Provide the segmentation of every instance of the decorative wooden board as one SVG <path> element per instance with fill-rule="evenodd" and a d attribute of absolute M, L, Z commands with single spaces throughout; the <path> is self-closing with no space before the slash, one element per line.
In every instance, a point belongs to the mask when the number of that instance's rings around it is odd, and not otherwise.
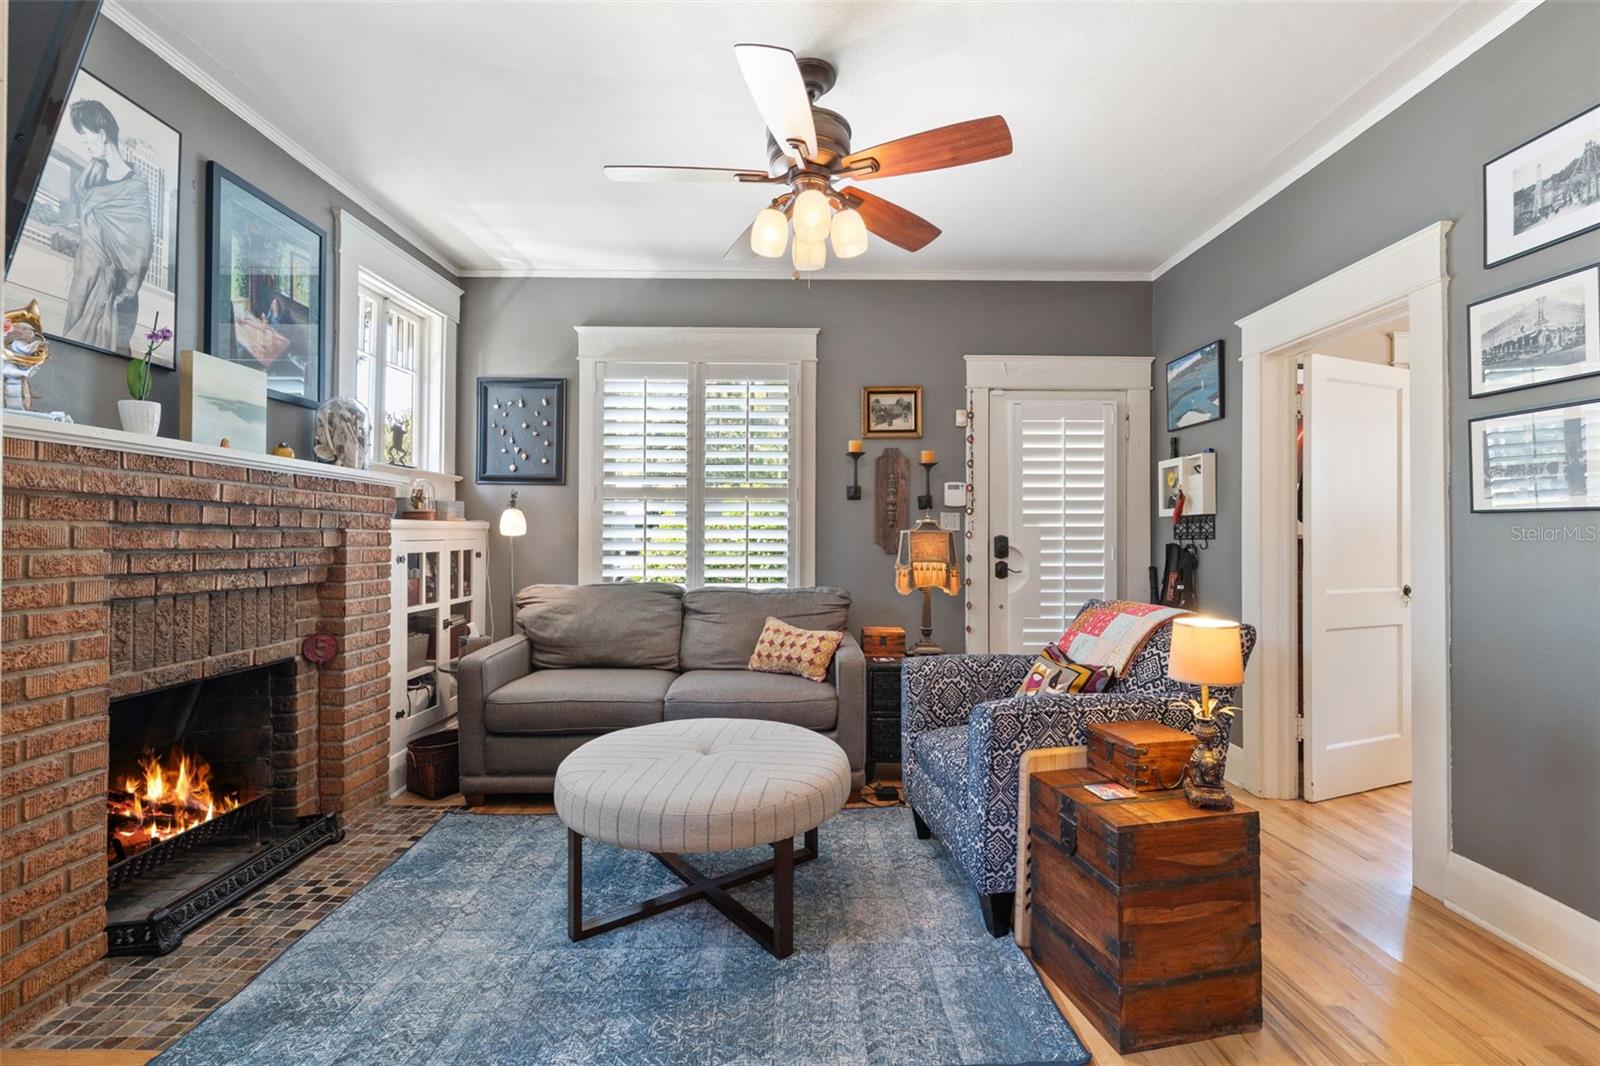
<path fill-rule="evenodd" d="M 898 550 L 900 531 L 908 527 L 910 487 L 910 462 L 908 457 L 897 448 L 885 448 L 875 461 L 875 541 L 887 555 L 895 555 Z"/>

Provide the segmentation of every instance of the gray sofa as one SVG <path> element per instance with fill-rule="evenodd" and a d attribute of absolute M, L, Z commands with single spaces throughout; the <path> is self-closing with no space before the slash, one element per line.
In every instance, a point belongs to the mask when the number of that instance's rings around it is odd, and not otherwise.
<path fill-rule="evenodd" d="M 462 658 L 459 669 L 460 778 L 469 807 L 490 793 L 550 793 L 559 762 L 588 739 L 609 731 L 665 720 L 716 717 L 754 718 L 798 724 L 834 739 L 847 753 L 855 788 L 863 784 L 865 753 L 865 660 L 858 643 L 848 634 L 849 593 L 830 587 L 762 591 L 708 588 L 689 591 L 665 584 L 533 585 L 516 594 L 518 633 Z M 768 616 L 805 628 L 846 633 L 825 682 L 745 669 Z"/>

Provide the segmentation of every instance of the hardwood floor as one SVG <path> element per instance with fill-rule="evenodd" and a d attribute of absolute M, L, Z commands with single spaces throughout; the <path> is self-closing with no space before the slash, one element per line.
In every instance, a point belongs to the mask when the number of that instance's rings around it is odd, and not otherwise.
<path fill-rule="evenodd" d="M 1125 1056 L 1118 1054 L 1056 987 L 1049 989 L 1099 1066 L 1212 1066 L 1216 1064 L 1528 1064 L 1600 1064 L 1600 996 L 1410 890 L 1410 788 L 1400 786 L 1319 804 L 1250 799 L 1261 812 L 1264 1028 L 1254 1033 Z M 148 1052 L 60 1052 L 5 1049 L 3 1066 L 136 1066 L 150 1057 Z M 485 813 L 550 813 L 549 801 L 530 797 L 485 805 Z M 435 802 L 410 800 L 430 807 L 460 805 L 455 797 Z"/>
<path fill-rule="evenodd" d="M 1151 1066 L 1206 1064 L 1568 1064 L 1600 1064 L 1600 996 L 1410 889 L 1410 786 L 1395 787 L 1317 804 L 1249 799 L 1261 817 L 1264 1027 L 1262 1031 L 1127 1056 L 1120 1056 L 1057 988 L 1049 989 L 1100 1066 L 1127 1062 Z"/>

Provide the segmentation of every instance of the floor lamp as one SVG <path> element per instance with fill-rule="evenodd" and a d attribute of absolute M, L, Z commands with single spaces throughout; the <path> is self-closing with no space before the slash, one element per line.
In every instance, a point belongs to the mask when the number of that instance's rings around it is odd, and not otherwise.
<path fill-rule="evenodd" d="M 509 585 L 508 589 L 510 624 L 508 635 L 515 630 L 515 598 L 516 592 L 515 565 L 515 539 L 527 533 L 526 517 L 517 504 L 517 491 L 513 489 L 506 507 L 500 514 L 498 525 L 498 532 L 507 539 Z"/>

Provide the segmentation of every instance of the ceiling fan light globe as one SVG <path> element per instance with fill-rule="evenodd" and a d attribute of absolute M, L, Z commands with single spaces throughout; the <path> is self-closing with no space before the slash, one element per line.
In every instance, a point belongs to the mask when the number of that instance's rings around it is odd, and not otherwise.
<path fill-rule="evenodd" d="M 862 216 L 856 210 L 848 208 L 837 213 L 832 219 L 831 236 L 834 255 L 841 259 L 854 258 L 864 253 L 868 246 L 868 233 Z"/>
<path fill-rule="evenodd" d="M 826 266 L 826 244 L 825 240 L 809 241 L 799 239 L 798 234 L 793 246 L 793 263 L 795 270 L 805 272 L 821 270 Z"/>
<path fill-rule="evenodd" d="M 829 234 L 831 222 L 831 209 L 827 196 L 816 188 L 807 188 L 796 197 L 792 210 L 792 221 L 797 242 L 819 243 L 825 241 Z"/>
<path fill-rule="evenodd" d="M 750 231 L 750 245 L 753 252 L 760 256 L 768 258 L 780 258 L 787 248 L 789 224 L 783 213 L 769 206 L 759 212 Z"/>

